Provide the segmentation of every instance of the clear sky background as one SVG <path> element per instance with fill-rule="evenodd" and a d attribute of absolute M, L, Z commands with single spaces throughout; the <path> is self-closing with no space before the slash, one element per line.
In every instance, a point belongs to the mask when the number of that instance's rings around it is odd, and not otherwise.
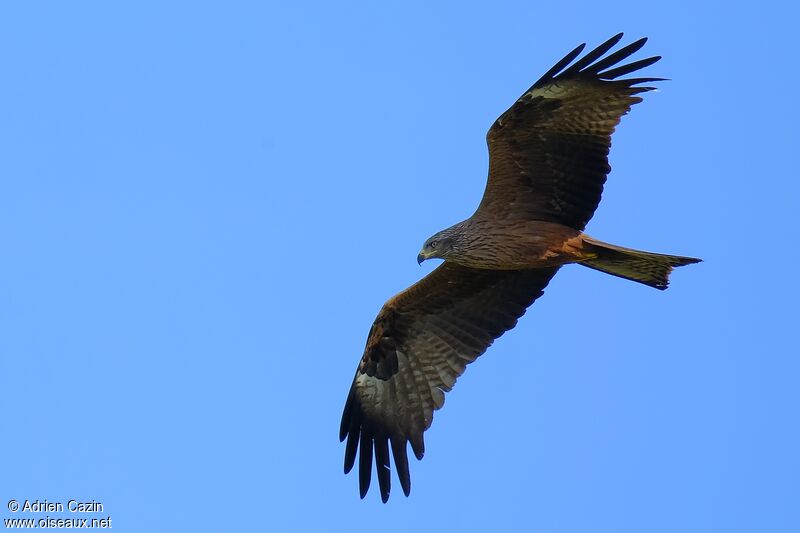
<path fill-rule="evenodd" d="M 224 2 L 4 2 L 0 8 L 0 399 L 2 410 L 0 517 L 23 516 L 6 511 L 7 500 L 100 500 L 116 531 L 506 531 L 649 533 L 800 532 L 800 467 L 797 213 L 800 209 L 797 11 L 789 3 L 671 2 L 312 3 Z M 470 215 L 482 194 L 488 166 L 484 135 L 493 120 L 558 59 L 582 41 L 594 46 L 619 31 L 652 39 L 637 56 L 664 55 L 646 74 L 671 78 L 624 119 L 614 139 L 609 182 L 589 233 L 624 246 L 703 257 L 706 262 L 677 270 L 665 293 L 576 266 L 564 267 L 524 318 L 462 376 L 426 435 L 426 458 L 412 463 L 412 495 L 405 499 L 396 483 L 389 504 L 383 506 L 375 489 L 361 502 L 355 475 L 342 475 L 343 447 L 337 437 L 341 410 L 371 322 L 385 300 L 435 267 L 414 262 L 421 243 L 431 234 Z"/>

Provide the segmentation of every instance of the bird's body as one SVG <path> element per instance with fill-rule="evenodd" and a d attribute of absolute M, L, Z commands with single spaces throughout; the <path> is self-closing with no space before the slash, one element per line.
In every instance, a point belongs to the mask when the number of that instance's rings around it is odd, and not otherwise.
<path fill-rule="evenodd" d="M 582 232 L 599 204 L 606 177 L 611 136 L 620 119 L 651 88 L 640 85 L 659 78 L 619 78 L 658 61 L 656 56 L 617 66 L 646 43 L 644 38 L 605 56 L 623 36 L 619 34 L 580 58 L 583 44 L 564 57 L 494 122 L 487 135 L 490 158 L 488 183 L 478 210 L 469 218 L 431 236 L 424 244 L 417 261 L 440 257 L 445 262 L 420 281 L 387 301 L 374 321 L 344 409 L 339 438 L 346 440 L 345 473 L 350 471 L 359 457 L 359 484 L 362 498 L 369 488 L 374 458 L 382 501 L 387 501 L 390 489 L 390 449 L 404 494 L 411 492 L 406 448 L 408 443 L 419 460 L 424 452 L 423 434 L 459 375 L 501 335 L 513 327 L 563 264 L 575 263 L 664 290 L 672 268 L 700 261 L 689 257 L 658 254 L 610 245 Z"/>
<path fill-rule="evenodd" d="M 517 219 L 503 220 L 489 219 L 482 217 L 473 217 L 445 230 L 464 236 L 455 240 L 452 250 L 448 253 L 447 260 L 467 267 L 504 270 L 548 267 L 583 261 L 586 257 L 583 248 L 582 231 L 549 221 Z"/>

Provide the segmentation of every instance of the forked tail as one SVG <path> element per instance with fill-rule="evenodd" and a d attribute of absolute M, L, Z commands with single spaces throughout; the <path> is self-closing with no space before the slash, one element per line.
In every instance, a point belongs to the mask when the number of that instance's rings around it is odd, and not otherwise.
<path fill-rule="evenodd" d="M 703 261 L 697 258 L 651 253 L 622 247 L 609 244 L 584 235 L 584 251 L 597 256 L 579 263 L 590 268 L 647 285 L 662 290 L 667 289 L 669 275 L 674 268 Z"/>

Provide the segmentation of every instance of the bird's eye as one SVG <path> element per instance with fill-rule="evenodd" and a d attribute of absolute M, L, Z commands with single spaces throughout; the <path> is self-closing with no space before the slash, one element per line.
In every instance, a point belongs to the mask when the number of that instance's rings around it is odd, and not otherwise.
<path fill-rule="evenodd" d="M 439 242 L 435 241 L 436 240 L 430 242 L 430 247 L 433 249 L 435 249 L 438 243 Z"/>

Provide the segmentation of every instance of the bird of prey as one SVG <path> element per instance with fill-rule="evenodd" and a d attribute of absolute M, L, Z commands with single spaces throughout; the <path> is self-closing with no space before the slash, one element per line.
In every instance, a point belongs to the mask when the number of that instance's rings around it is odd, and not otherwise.
<path fill-rule="evenodd" d="M 344 464 L 345 474 L 353 468 L 358 454 L 360 495 L 363 499 L 369 489 L 374 459 L 382 502 L 387 502 L 390 491 L 390 448 L 401 487 L 407 497 L 411 491 L 407 447 L 408 442 L 418 460 L 424 453 L 423 433 L 432 423 L 433 411 L 439 409 L 465 367 L 483 353 L 494 340 L 513 327 L 563 264 L 575 263 L 663 290 L 667 288 L 669 275 L 673 268 L 701 261 L 696 258 L 650 253 L 608 244 L 582 233 L 598 205 L 609 168 L 608 157 L 612 134 L 619 121 L 650 87 L 641 85 L 663 80 L 649 77 L 623 77 L 660 60 L 660 55 L 621 64 L 645 44 L 646 37 L 606 55 L 622 39 L 622 32 L 581 57 L 583 43 L 560 60 L 494 122 L 486 135 L 490 157 L 488 181 L 480 206 L 472 216 L 426 239 L 417 261 L 440 257 L 444 262 L 423 279 L 386 302 L 373 323 L 346 402 L 340 428 L 340 440 L 347 440 Z"/>

